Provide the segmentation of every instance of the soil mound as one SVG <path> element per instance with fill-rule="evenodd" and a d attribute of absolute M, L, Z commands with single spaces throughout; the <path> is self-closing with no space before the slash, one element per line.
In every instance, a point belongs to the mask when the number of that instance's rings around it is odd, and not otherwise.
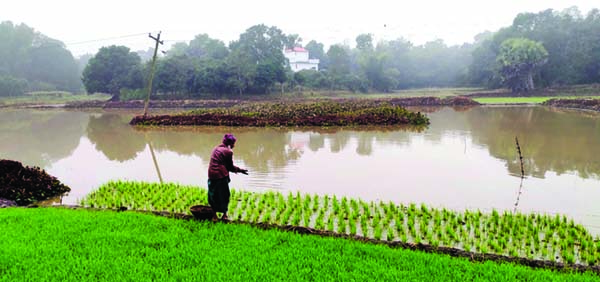
<path fill-rule="evenodd" d="M 43 200 L 71 191 L 69 187 L 62 184 L 57 178 L 50 175 L 38 167 L 33 167 L 23 166 L 20 162 L 9 160 L 0 160 L 0 198 L 4 204 L 9 205 L 12 201 L 18 205 L 27 205 L 37 201 Z"/>
<path fill-rule="evenodd" d="M 543 105 L 552 106 L 550 107 L 566 108 L 581 109 L 585 110 L 600 111 L 600 99 L 551 99 L 544 102 Z"/>

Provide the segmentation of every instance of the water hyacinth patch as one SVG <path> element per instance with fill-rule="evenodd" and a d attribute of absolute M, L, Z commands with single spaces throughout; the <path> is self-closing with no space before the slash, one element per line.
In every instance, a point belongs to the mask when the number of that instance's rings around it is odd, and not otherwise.
<path fill-rule="evenodd" d="M 254 223 L 267 222 L 282 226 L 289 225 L 303 226 L 320 230 L 360 236 L 387 241 L 400 241 L 406 243 L 420 243 L 435 246 L 456 248 L 475 252 L 553 261 L 572 264 L 597 265 L 600 261 L 600 245 L 597 237 L 593 237 L 585 228 L 564 216 L 556 215 L 525 214 L 493 211 L 489 214 L 478 211 L 457 212 L 413 204 L 407 206 L 380 202 L 366 202 L 359 199 L 352 199 L 313 195 L 291 194 L 284 195 L 278 192 L 257 193 L 233 190 L 229 208 L 230 218 Z M 105 184 L 80 202 L 85 206 L 117 209 L 122 206 L 144 210 L 169 211 L 189 214 L 189 206 L 201 204 L 207 205 L 206 190 L 198 187 L 172 184 L 158 184 L 116 181 Z"/>
<path fill-rule="evenodd" d="M 366 125 L 388 125 L 407 124 L 421 126 L 429 124 L 429 119 L 423 114 L 419 112 L 415 113 L 407 110 L 401 106 L 394 105 L 387 101 L 369 100 L 346 100 L 342 101 L 292 102 L 279 102 L 245 103 L 230 108 L 200 109 L 177 115 L 143 116 L 137 116 L 129 123 L 133 125 L 206 125 L 229 126 L 343 126 Z"/>

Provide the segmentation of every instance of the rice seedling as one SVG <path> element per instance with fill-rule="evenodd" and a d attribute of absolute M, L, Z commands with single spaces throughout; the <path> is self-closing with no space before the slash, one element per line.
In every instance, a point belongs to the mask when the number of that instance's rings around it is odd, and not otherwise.
<path fill-rule="evenodd" d="M 295 226 L 299 226 L 300 224 L 301 218 L 302 218 L 301 214 L 299 210 L 296 210 L 293 214 L 291 225 Z"/>
<path fill-rule="evenodd" d="M 374 234 L 374 238 L 377 240 L 381 240 L 382 236 L 382 230 L 381 226 L 377 225 L 376 227 L 375 225 Z"/>
<path fill-rule="evenodd" d="M 338 226 L 337 227 L 337 232 L 341 234 L 345 234 L 346 232 L 346 221 L 343 216 L 344 215 L 340 215 L 342 214 L 338 215 L 337 222 Z"/>
<path fill-rule="evenodd" d="M 302 214 L 303 222 L 303 226 L 308 227 L 310 226 L 311 221 L 311 217 L 312 213 L 307 212 L 303 212 Z"/>
<path fill-rule="evenodd" d="M 334 227 L 334 218 L 333 216 L 329 216 L 327 222 L 327 231 L 335 232 Z"/>
<path fill-rule="evenodd" d="M 255 193 L 232 190 L 230 205 L 230 218 L 252 222 L 267 222 L 283 225 L 301 225 L 317 229 L 381 239 L 392 240 L 396 238 L 404 242 L 425 243 L 481 252 L 488 252 L 536 258 L 554 259 L 569 263 L 586 263 L 597 262 L 600 251 L 600 246 L 590 234 L 581 226 L 563 216 L 527 215 L 493 211 L 489 214 L 485 214 L 480 211 L 466 211 L 462 213 L 441 209 L 430 208 L 422 204 L 396 205 L 389 202 L 367 202 L 357 199 L 310 195 L 297 193 L 284 195 L 276 192 Z M 88 206 L 103 207 L 114 209 L 124 205 L 129 208 L 189 213 L 188 209 L 191 205 L 206 204 L 206 189 L 202 189 L 174 184 L 151 184 L 135 182 L 109 182 L 79 201 Z"/>
<path fill-rule="evenodd" d="M 312 210 L 313 212 L 317 212 L 318 211 L 320 206 L 319 205 L 320 200 L 318 195 L 316 193 L 313 198 L 313 203 Z"/>
<path fill-rule="evenodd" d="M 371 211 L 368 203 L 364 202 L 362 206 L 363 212 L 366 217 L 369 218 L 371 217 Z"/>
<path fill-rule="evenodd" d="M 364 216 L 364 215 L 360 217 L 360 220 L 361 232 L 364 237 L 368 237 L 369 236 L 368 231 L 369 231 L 368 226 L 368 220 L 367 216 Z"/>
<path fill-rule="evenodd" d="M 394 241 L 395 236 L 394 235 L 394 230 L 391 226 L 387 228 L 386 233 L 386 240 L 390 242 L 393 241 Z"/>
<path fill-rule="evenodd" d="M 349 224 L 350 231 L 350 235 L 352 236 L 356 236 L 357 234 L 357 223 L 353 223 Z"/>

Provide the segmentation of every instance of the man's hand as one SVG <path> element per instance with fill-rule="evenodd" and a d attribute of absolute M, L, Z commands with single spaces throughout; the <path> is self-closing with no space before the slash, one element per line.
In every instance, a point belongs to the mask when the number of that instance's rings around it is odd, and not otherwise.
<path fill-rule="evenodd" d="M 239 172 L 243 174 L 248 175 L 248 170 L 246 169 L 240 169 L 240 171 Z"/>

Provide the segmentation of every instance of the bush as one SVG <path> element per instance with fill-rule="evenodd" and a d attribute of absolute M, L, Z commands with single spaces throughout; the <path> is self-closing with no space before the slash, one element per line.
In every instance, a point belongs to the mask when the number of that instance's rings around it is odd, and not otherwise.
<path fill-rule="evenodd" d="M 18 96 L 22 95 L 26 92 L 28 88 L 28 84 L 26 80 L 9 76 L 0 76 L 0 96 Z"/>
<path fill-rule="evenodd" d="M 147 96 L 147 91 L 144 89 L 133 89 L 135 90 L 129 89 L 124 88 L 120 90 L 120 99 L 121 101 L 140 100 L 145 100 Z"/>
<path fill-rule="evenodd" d="M 57 178 L 47 174 L 46 172 L 38 167 L 25 167 L 19 162 L 8 160 L 0 160 L 0 198 L 2 198 L 15 201 L 18 205 L 27 205 L 37 201 L 44 200 L 59 195 L 63 194 L 72 190 L 67 186 L 63 185 Z"/>

